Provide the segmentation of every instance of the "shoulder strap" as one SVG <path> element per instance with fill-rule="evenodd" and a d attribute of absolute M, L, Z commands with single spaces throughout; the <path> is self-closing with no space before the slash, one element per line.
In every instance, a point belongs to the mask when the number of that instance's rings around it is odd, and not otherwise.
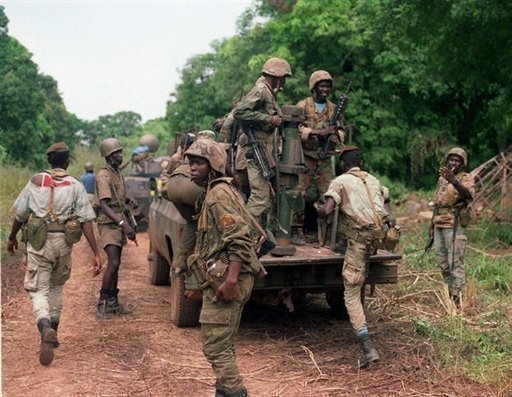
<path fill-rule="evenodd" d="M 348 173 L 358 178 L 362 181 L 367 193 L 373 214 L 373 216 L 374 220 L 379 227 L 382 228 L 382 222 L 376 211 L 375 204 L 372 198 L 371 193 L 368 187 L 366 178 L 362 176 L 359 172 L 355 171 L 348 171 Z"/>

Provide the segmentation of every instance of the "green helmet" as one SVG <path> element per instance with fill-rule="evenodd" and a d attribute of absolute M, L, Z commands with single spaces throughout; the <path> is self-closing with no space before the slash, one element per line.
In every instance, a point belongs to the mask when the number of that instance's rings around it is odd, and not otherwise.
<path fill-rule="evenodd" d="M 329 81 L 332 86 L 333 82 L 331 75 L 326 71 L 322 70 L 319 70 L 312 73 L 309 79 L 309 87 L 310 93 L 320 81 Z"/>
<path fill-rule="evenodd" d="M 446 158 L 447 160 L 450 155 L 456 155 L 462 158 L 463 162 L 463 166 L 466 167 L 467 165 L 467 154 L 465 150 L 461 148 L 457 147 L 455 147 L 451 149 L 450 150 L 446 156 Z"/>
<path fill-rule="evenodd" d="M 100 143 L 100 150 L 101 156 L 105 158 L 109 156 L 111 154 L 118 151 L 123 149 L 118 140 L 114 138 L 107 138 Z"/>
<path fill-rule="evenodd" d="M 94 166 L 92 162 L 86 162 L 84 166 L 85 171 L 93 171 L 94 167 Z"/>
<path fill-rule="evenodd" d="M 139 143 L 140 146 L 148 146 L 153 153 L 157 151 L 159 147 L 159 141 L 157 137 L 155 135 L 151 134 L 146 134 L 140 138 Z"/>
<path fill-rule="evenodd" d="M 185 153 L 185 156 L 195 156 L 207 159 L 212 169 L 220 173 L 225 174 L 226 170 L 227 159 L 227 155 L 226 151 L 222 145 L 213 140 L 207 139 L 200 139 L 195 141 Z"/>
<path fill-rule="evenodd" d="M 288 62 L 284 60 L 279 58 L 274 57 L 267 60 L 263 66 L 262 73 L 276 77 L 291 77 L 292 73 L 291 68 Z"/>

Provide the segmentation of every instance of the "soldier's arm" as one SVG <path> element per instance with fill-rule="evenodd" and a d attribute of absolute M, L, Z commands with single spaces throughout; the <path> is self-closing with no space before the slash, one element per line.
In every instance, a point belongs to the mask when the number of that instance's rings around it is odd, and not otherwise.
<path fill-rule="evenodd" d="M 455 177 L 454 173 L 447 167 L 442 167 L 439 171 L 440 176 L 442 177 L 452 184 L 457 191 L 460 195 L 463 200 L 472 200 L 472 195 L 469 189 Z"/>

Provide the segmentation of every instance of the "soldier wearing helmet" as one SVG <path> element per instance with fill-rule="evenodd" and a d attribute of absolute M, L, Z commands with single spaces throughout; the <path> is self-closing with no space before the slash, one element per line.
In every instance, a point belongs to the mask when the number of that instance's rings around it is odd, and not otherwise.
<path fill-rule="evenodd" d="M 434 212 L 429 236 L 434 239 L 434 245 L 436 252 L 436 259 L 448 288 L 451 297 L 456 306 L 460 307 L 461 297 L 465 283 L 465 275 L 463 259 L 467 242 L 467 238 L 465 234 L 465 229 L 470 219 L 468 206 L 474 196 L 474 178 L 463 170 L 467 165 L 467 154 L 463 149 L 456 147 L 447 152 L 446 165 L 440 168 L 438 183 L 434 199 Z"/>
<path fill-rule="evenodd" d="M 198 222 L 197 241 L 194 254 L 188 259 L 188 264 L 193 272 L 200 266 L 206 273 L 206 266 L 228 266 L 223 276 L 210 275 L 214 278 L 210 283 L 200 283 L 207 286 L 203 292 L 203 300 L 200 318 L 203 348 L 205 356 L 212 366 L 216 379 L 216 396 L 247 396 L 247 390 L 244 385 L 237 365 L 233 340 L 238 328 L 243 308 L 250 297 L 255 277 L 262 269 L 254 248 L 254 243 L 260 235 L 255 221 L 249 214 L 239 193 L 233 183 L 232 178 L 224 177 L 227 163 L 226 150 L 219 144 L 213 141 L 197 140 L 185 154 L 190 162 L 192 180 L 199 186 L 206 188 L 206 194 L 202 202 Z"/>
<path fill-rule="evenodd" d="M 100 143 L 100 152 L 106 161 L 106 166 L 99 170 L 95 179 L 96 198 L 99 204 L 97 223 L 101 241 L 108 258 L 108 265 L 103 277 L 99 301 L 97 305 L 96 315 L 100 318 L 107 318 L 114 314 L 127 314 L 131 312 L 125 308 L 118 302 L 118 274 L 121 261 L 122 250 L 128 239 L 135 241 L 135 232 L 128 223 L 123 212 L 127 203 L 136 208 L 136 203 L 132 200 L 127 198 L 124 179 L 119 170 L 123 160 L 123 148 L 116 138 L 107 138 Z"/>
<path fill-rule="evenodd" d="M 334 176 L 333 169 L 333 156 L 344 140 L 344 132 L 341 128 L 329 125 L 336 105 L 328 100 L 333 87 L 333 80 L 330 74 L 324 70 L 317 70 L 311 74 L 309 81 L 309 90 L 313 95 L 301 101 L 296 105 L 304 110 L 305 122 L 299 126 L 307 173 L 300 176 L 299 188 L 303 193 L 306 203 L 304 219 L 308 219 L 315 216 L 314 204 L 322 198 Z M 304 224 L 306 231 L 316 231 L 308 225 Z M 300 241 L 300 229 L 294 241 Z"/>
<path fill-rule="evenodd" d="M 41 365 L 50 365 L 54 357 L 54 350 L 59 344 L 57 336 L 63 304 L 63 286 L 69 278 L 72 265 L 72 246 L 81 236 L 79 226 L 83 232 L 94 254 L 93 267 L 93 276 L 99 274 L 101 269 L 100 254 L 97 247 L 92 225 L 95 215 L 82 184 L 66 172 L 69 162 L 69 148 L 64 142 L 52 144 L 47 150 L 47 159 L 51 166 L 50 170 L 34 174 L 14 203 L 12 209 L 15 216 L 7 243 L 7 251 L 13 255 L 18 247 L 16 236 L 20 228 L 25 224 L 27 239 L 24 243 L 26 252 L 24 262 L 26 270 L 24 286 L 30 297 L 35 318 L 41 337 L 39 360 Z M 70 237 L 71 226 L 74 231 Z"/>
<path fill-rule="evenodd" d="M 233 112 L 233 117 L 238 124 L 253 131 L 255 140 L 261 143 L 265 149 L 268 165 L 275 167 L 273 134 L 276 127 L 280 126 L 282 122 L 282 112 L 276 101 L 276 96 L 286 82 L 286 78 L 292 75 L 290 65 L 285 60 L 278 58 L 271 58 L 263 65 L 262 75 L 251 90 L 239 103 Z M 264 178 L 261 171 L 248 150 L 247 156 L 248 160 L 247 171 L 250 187 L 250 194 L 247 204 L 249 212 L 262 223 L 263 214 L 271 208 L 271 193 L 272 189 L 269 182 Z"/>

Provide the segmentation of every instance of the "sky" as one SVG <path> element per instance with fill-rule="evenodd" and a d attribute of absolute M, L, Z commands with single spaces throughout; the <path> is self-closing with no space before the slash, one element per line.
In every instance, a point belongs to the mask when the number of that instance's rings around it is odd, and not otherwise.
<path fill-rule="evenodd" d="M 86 120 L 93 120 L 102 115 L 113 114 L 120 111 L 133 111 L 139 113 L 145 121 L 165 115 L 166 103 L 180 79 L 180 71 L 191 56 L 210 52 L 212 41 L 236 35 L 236 19 L 252 4 L 252 0 L 233 0 L 101 1 L 0 0 L 9 19 L 8 34 L 15 38 L 33 54 L 33 60 L 39 67 L 39 72 L 52 76 L 57 82 L 67 110 Z"/>

